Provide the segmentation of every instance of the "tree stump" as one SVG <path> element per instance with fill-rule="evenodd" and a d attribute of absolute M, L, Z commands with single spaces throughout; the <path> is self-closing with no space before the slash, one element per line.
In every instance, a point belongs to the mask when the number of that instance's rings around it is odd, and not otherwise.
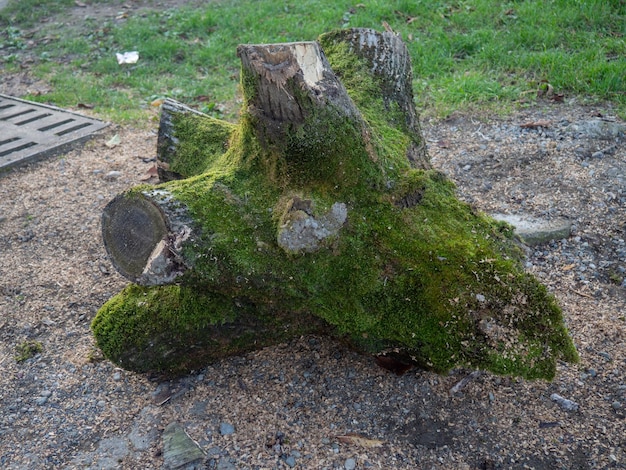
<path fill-rule="evenodd" d="M 216 120 L 169 100 L 164 104 L 157 152 L 162 185 L 138 187 L 116 197 L 105 209 L 102 217 L 104 244 L 116 269 L 134 283 L 100 308 L 92 326 L 98 344 L 108 358 L 124 368 L 142 372 L 183 373 L 221 357 L 273 344 L 304 333 L 332 334 L 364 352 L 441 372 L 462 365 L 502 374 L 552 379 L 558 359 L 577 361 L 577 355 L 554 297 L 522 267 L 522 254 L 510 226 L 484 216 L 456 198 L 453 184 L 429 164 L 411 89 L 412 77 L 408 51 L 397 35 L 356 28 L 325 34 L 316 42 L 239 46 L 244 106 L 238 126 Z"/>

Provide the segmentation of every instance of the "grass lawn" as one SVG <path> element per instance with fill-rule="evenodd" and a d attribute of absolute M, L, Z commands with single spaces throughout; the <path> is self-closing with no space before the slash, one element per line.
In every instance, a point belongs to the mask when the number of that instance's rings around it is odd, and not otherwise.
<path fill-rule="evenodd" d="M 7 8 L 0 13 L 0 73 L 12 73 L 28 67 L 33 75 L 50 83 L 52 92 L 27 98 L 71 108 L 81 103 L 93 105 L 99 115 L 119 123 L 143 121 L 152 116 L 150 103 L 164 97 L 172 97 L 218 117 L 236 118 L 239 63 L 236 52 L 237 44 L 313 40 L 323 32 L 342 27 L 368 27 L 383 30 L 383 21 L 402 36 L 411 52 L 414 70 L 414 88 L 420 109 L 441 116 L 457 109 L 479 108 L 502 111 L 532 103 L 543 92 L 555 100 L 609 101 L 615 104 L 620 115 L 626 118 L 626 0 L 392 0 L 279 0 L 220 0 L 162 10 L 135 10 L 118 1 L 82 0 L 86 3 L 113 4 L 121 13 L 107 18 L 89 17 L 69 20 L 69 11 L 79 9 L 74 0 L 10 0 Z M 114 53 L 136 50 L 140 56 L 138 64 L 119 66 Z"/>

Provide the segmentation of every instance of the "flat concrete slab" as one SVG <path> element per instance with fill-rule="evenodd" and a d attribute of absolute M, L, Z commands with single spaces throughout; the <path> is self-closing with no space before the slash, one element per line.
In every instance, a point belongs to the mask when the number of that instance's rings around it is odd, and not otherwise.
<path fill-rule="evenodd" d="M 95 132 L 109 125 L 98 120 L 55 107 L 31 102 L 0 94 L 0 171 L 16 166 L 61 153 L 70 147 L 87 139 Z"/>
<path fill-rule="evenodd" d="M 490 214 L 494 219 L 506 222 L 515 227 L 515 232 L 527 245 L 536 245 L 547 242 L 551 240 L 558 240 L 570 237 L 572 224 L 569 220 L 561 218 L 560 219 L 548 220 L 516 215 L 498 214 Z"/>

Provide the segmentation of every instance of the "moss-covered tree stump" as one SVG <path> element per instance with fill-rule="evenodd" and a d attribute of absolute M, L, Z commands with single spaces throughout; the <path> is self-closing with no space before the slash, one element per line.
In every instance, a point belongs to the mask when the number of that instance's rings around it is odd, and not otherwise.
<path fill-rule="evenodd" d="M 245 352 L 309 332 L 334 334 L 360 350 L 442 372 L 459 365 L 530 378 L 553 378 L 557 360 L 577 361 L 577 355 L 554 297 L 522 267 L 522 254 L 509 227 L 484 216 L 456 198 L 453 183 L 430 167 L 411 90 L 412 75 L 407 49 L 397 35 L 366 30 L 347 30 L 325 34 L 316 42 L 240 46 L 244 105 L 238 126 L 219 121 L 168 100 L 164 105 L 158 146 L 161 185 L 138 187 L 115 198 L 103 212 L 103 232 L 106 248 L 116 268 L 134 283 L 101 307 L 92 325 L 97 342 L 107 357 L 127 370 L 178 373 L 197 368 L 225 355 Z"/>

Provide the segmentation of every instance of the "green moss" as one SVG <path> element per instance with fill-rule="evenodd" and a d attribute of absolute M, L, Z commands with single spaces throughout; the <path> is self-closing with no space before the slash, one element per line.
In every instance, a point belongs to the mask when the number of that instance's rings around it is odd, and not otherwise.
<path fill-rule="evenodd" d="M 174 154 L 168 155 L 169 169 L 185 178 L 203 173 L 213 166 L 218 158 L 227 151 L 231 136 L 236 129 L 236 125 L 207 116 L 200 117 L 186 115 L 182 113 L 175 116 L 173 124 L 175 131 L 175 136 L 179 143 Z"/>
<path fill-rule="evenodd" d="M 346 121 L 329 108 L 311 109 L 306 124 L 289 128 L 284 146 L 260 145 L 252 116 L 244 113 L 226 151 L 218 155 L 212 146 L 203 144 L 204 131 L 198 126 L 188 150 L 197 153 L 192 177 L 163 185 L 183 203 L 201 227 L 201 238 L 184 248 L 187 259 L 193 260 L 194 270 L 183 277 L 180 286 L 143 289 L 133 285 L 104 305 L 92 324 L 98 343 L 109 359 L 134 370 L 181 370 L 227 354 L 240 352 L 318 328 L 313 319 L 321 319 L 333 334 L 366 352 L 402 351 L 413 362 L 441 373 L 460 365 L 529 378 L 554 378 L 557 359 L 575 362 L 578 358 L 556 301 L 536 279 L 523 271 L 521 252 L 509 227 L 475 211 L 456 197 L 454 184 L 439 172 L 412 169 L 406 157 L 411 141 L 394 106 L 386 106 L 378 93 L 379 85 L 362 61 L 352 56 L 344 45 L 327 42 L 323 48 L 363 115 L 364 123 Z M 334 202 L 342 202 L 348 206 L 348 220 L 338 235 L 313 254 L 284 253 L 275 240 L 289 201 L 295 196 L 308 201 L 314 218 L 326 213 Z M 226 326 L 244 323 L 248 327 L 232 336 Z M 129 364 L 129 357 L 142 357 L 136 364 Z"/>
<path fill-rule="evenodd" d="M 286 319 L 284 313 L 263 305 L 257 306 L 243 299 L 205 292 L 200 287 L 184 286 L 169 286 L 148 288 L 131 285 L 103 305 L 91 326 L 98 344 L 106 357 L 124 368 L 139 372 L 156 371 L 169 375 L 177 375 L 203 366 L 225 356 L 244 353 L 251 350 L 283 341 L 296 335 L 323 331 L 324 323 L 302 314 L 300 320 Z"/>

